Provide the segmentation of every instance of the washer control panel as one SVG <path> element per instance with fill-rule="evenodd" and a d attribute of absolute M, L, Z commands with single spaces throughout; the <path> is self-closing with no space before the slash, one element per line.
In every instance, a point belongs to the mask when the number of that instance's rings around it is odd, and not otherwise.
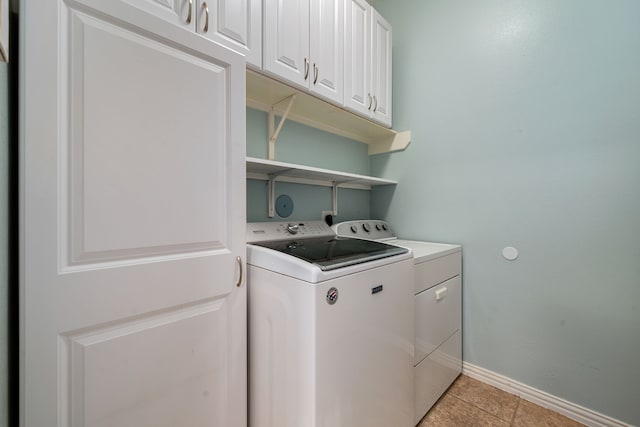
<path fill-rule="evenodd" d="M 263 222 L 247 223 L 247 232 L 246 237 L 247 243 L 253 243 L 271 241 L 288 240 L 298 238 L 325 237 L 333 237 L 337 234 L 323 221 L 302 221 L 298 222 L 293 221 L 289 222 Z"/>
<path fill-rule="evenodd" d="M 387 239 L 396 237 L 389 224 L 384 221 L 376 220 L 367 220 L 365 221 L 347 221 L 336 224 L 332 227 L 336 234 L 340 236 L 363 238 L 374 240 Z"/>

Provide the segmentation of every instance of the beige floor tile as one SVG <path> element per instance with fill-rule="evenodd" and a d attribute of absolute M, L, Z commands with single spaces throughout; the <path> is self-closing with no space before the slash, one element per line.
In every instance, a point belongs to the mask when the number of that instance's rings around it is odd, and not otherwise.
<path fill-rule="evenodd" d="M 461 375 L 453 384 L 449 389 L 447 393 L 457 397 L 466 402 L 476 406 L 497 417 L 508 422 L 512 420 L 518 404 L 518 397 L 464 375 Z"/>
<path fill-rule="evenodd" d="M 447 394 L 439 400 L 418 425 L 418 427 L 456 427 L 471 426 L 508 427 L 509 423 L 502 420 L 476 407 L 453 396 Z"/>
<path fill-rule="evenodd" d="M 579 427 L 584 425 L 557 413 L 541 407 L 525 400 L 521 400 L 515 415 L 512 426 L 517 427 Z"/>

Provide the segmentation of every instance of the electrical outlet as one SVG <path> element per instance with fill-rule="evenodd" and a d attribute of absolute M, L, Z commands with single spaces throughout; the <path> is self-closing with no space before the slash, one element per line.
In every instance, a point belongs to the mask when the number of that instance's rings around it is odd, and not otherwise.
<path fill-rule="evenodd" d="M 321 217 L 321 221 L 322 220 L 324 221 L 326 216 L 329 215 L 333 215 L 333 211 L 322 211 Z"/>

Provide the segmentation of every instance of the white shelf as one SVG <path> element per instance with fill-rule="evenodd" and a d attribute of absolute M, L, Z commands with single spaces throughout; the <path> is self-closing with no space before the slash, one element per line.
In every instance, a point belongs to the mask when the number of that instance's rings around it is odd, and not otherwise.
<path fill-rule="evenodd" d="M 412 140 L 410 131 L 398 132 L 392 129 L 386 128 L 358 115 L 318 98 L 304 91 L 299 90 L 252 70 L 246 70 L 246 83 L 247 106 L 263 111 L 269 112 L 273 109 L 274 114 L 282 116 L 287 108 L 287 102 L 281 102 L 288 99 L 293 95 L 296 95 L 287 119 L 367 144 L 369 155 L 405 150 Z"/>
<path fill-rule="evenodd" d="M 279 181 L 296 183 L 331 187 L 333 191 L 332 196 L 333 214 L 337 216 L 337 194 L 338 188 L 347 188 L 369 190 L 374 186 L 391 185 L 396 185 L 397 181 L 390 180 L 355 174 L 347 173 L 313 167 L 262 159 L 246 157 L 247 178 L 268 181 L 269 185 L 269 208 L 268 217 L 274 217 L 275 193 L 275 182 Z"/>
<path fill-rule="evenodd" d="M 247 167 L 247 179 L 269 180 L 271 178 L 275 178 L 280 181 L 332 187 L 336 185 L 341 188 L 349 188 L 366 190 L 370 190 L 372 186 L 389 185 L 396 185 L 397 181 L 390 180 L 355 174 L 348 173 L 276 161 L 247 157 L 246 161 Z"/>

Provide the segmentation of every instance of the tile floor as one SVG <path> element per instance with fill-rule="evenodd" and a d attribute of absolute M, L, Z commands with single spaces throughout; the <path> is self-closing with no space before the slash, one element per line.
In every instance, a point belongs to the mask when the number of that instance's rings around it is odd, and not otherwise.
<path fill-rule="evenodd" d="M 417 427 L 460 427 L 464 426 L 529 427 L 578 427 L 584 425 L 559 414 L 529 402 L 518 397 L 464 375 L 461 375 L 419 423 Z"/>

